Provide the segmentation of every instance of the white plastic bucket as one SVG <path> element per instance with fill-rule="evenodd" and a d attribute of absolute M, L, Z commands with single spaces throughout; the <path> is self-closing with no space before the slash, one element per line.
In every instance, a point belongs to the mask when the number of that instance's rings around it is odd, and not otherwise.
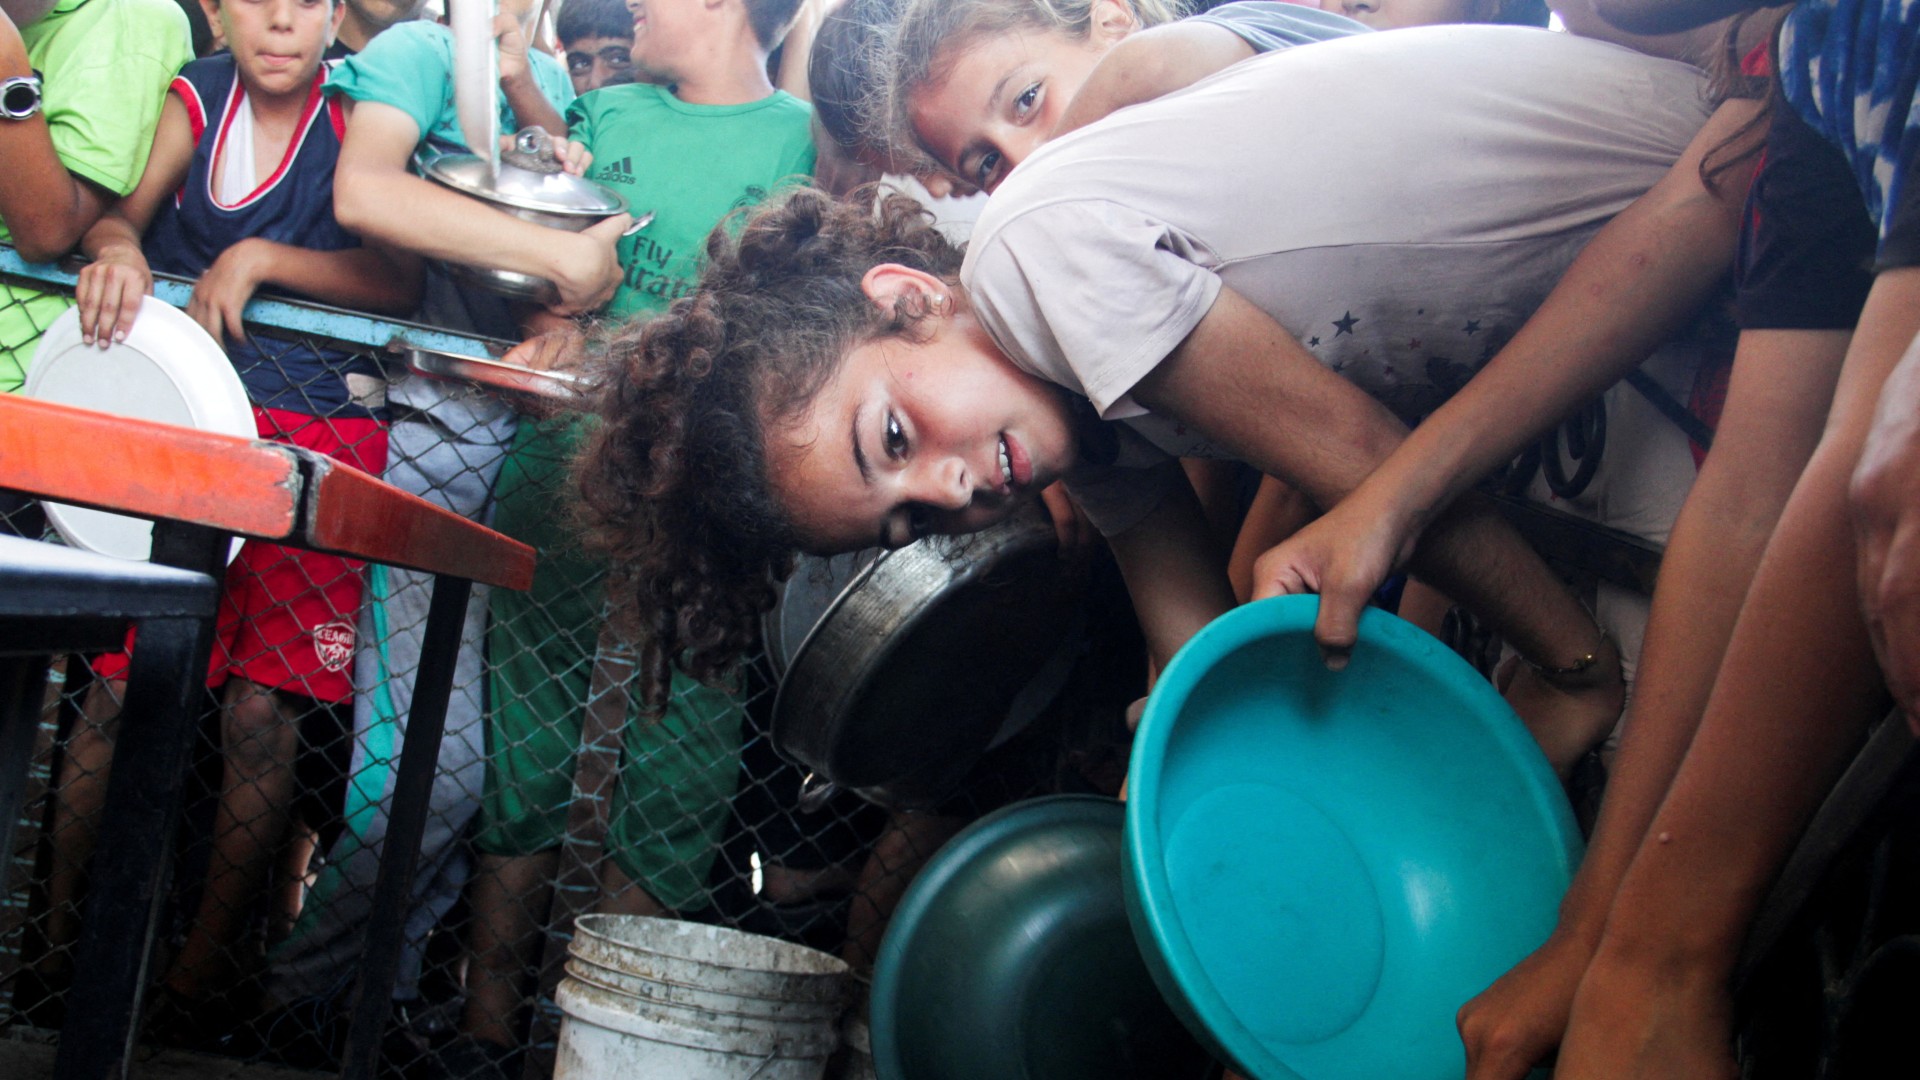
<path fill-rule="evenodd" d="M 554 1080 L 749 1080 L 820 1080 L 838 1042 L 837 1019 L 853 987 L 845 963 L 818 951 L 743 932 L 673 920 L 625 916 L 585 916 L 578 920 L 567 971 L 555 997 L 563 1015 Z"/>

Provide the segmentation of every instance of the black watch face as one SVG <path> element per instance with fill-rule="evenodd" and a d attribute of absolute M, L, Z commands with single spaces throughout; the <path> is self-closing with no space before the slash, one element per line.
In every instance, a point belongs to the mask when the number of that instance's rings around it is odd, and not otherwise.
<path fill-rule="evenodd" d="M 36 109 L 40 101 L 40 95 L 36 88 L 28 83 L 21 82 L 10 85 L 0 94 L 0 110 L 10 115 L 19 116 L 27 115 Z"/>

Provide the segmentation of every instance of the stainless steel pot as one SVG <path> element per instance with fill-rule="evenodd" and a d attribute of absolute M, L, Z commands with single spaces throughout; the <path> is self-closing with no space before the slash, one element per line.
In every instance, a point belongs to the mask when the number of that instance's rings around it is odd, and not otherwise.
<path fill-rule="evenodd" d="M 628 209 L 627 201 L 618 193 L 598 183 L 561 172 L 529 167 L 532 155 L 504 153 L 496 170 L 490 170 L 489 161 L 472 154 L 443 154 L 420 163 L 423 174 L 433 182 L 485 202 L 513 216 L 543 226 L 577 232 Z M 544 303 L 550 303 L 557 294 L 552 282 L 540 277 L 484 267 L 443 262 L 447 271 L 459 280 L 502 295 Z"/>
<path fill-rule="evenodd" d="M 1051 523 L 1036 509 L 969 537 L 931 539 L 877 556 L 836 595 L 789 659 L 774 706 L 772 734 L 776 750 L 813 774 L 813 788 L 829 782 L 887 807 L 929 807 L 943 800 L 989 747 L 1045 708 L 1065 681 L 1081 641 L 1083 581 L 1062 569 Z M 778 610 L 770 628 L 789 635 Z M 774 639 L 769 650 L 783 652 L 782 638 Z"/>

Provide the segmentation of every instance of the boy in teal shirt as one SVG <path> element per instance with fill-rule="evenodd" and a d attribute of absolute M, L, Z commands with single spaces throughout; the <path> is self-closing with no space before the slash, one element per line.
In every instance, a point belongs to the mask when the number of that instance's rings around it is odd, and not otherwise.
<path fill-rule="evenodd" d="M 494 596 L 488 640 L 491 678 L 488 770 L 473 910 L 487 925 L 482 936 L 507 947 L 475 956 L 469 985 L 465 1032 L 497 1048 L 515 1043 L 511 1016 L 524 994 L 518 980 L 538 941 L 537 913 L 564 833 L 574 762 L 603 607 L 603 567 L 580 555 L 565 505 L 567 464 L 578 439 L 577 420 L 523 423 L 496 487 L 496 528 L 541 549 L 532 591 Z M 800 0 L 649 0 L 635 18 L 634 67 L 653 82 L 607 87 L 584 95 L 567 110 L 571 134 L 594 154 L 587 176 L 625 195 L 636 218 L 652 211 L 653 224 L 617 245 L 623 275 L 606 312 L 618 319 L 647 318 L 693 287 L 707 236 L 728 214 L 812 173 L 811 108 L 769 82 L 765 61 L 794 18 Z M 633 913 L 698 910 L 737 775 L 743 711 L 727 694 L 677 674 L 663 716 L 629 722 L 608 843 L 611 906 Z"/>

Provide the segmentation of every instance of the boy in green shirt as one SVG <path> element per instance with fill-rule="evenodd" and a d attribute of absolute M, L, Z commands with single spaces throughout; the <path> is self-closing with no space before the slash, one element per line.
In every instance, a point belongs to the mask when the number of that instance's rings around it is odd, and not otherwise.
<path fill-rule="evenodd" d="M 494 594 L 488 644 L 491 663 L 489 753 L 473 905 L 483 943 L 471 965 L 464 1031 L 493 1053 L 516 1042 L 512 1018 L 525 992 L 519 982 L 538 942 L 539 913 L 565 829 L 574 760 L 603 609 L 603 567 L 580 554 L 565 505 L 567 465 L 580 432 L 577 419 L 522 424 L 496 487 L 496 528 L 541 549 L 532 591 Z M 810 106 L 770 84 L 766 58 L 792 22 L 800 0 L 629 0 L 635 14 L 634 67 L 652 82 L 612 86 L 583 95 L 567 111 L 571 135 L 594 154 L 587 176 L 626 195 L 636 218 L 652 212 L 653 224 L 617 245 L 623 275 L 606 312 L 617 319 L 647 318 L 693 288 L 706 237 L 728 214 L 811 172 Z M 622 774 L 608 838 L 610 906 L 623 912 L 653 914 L 704 907 L 706 882 L 738 771 L 742 709 L 725 694 L 677 674 L 663 715 L 626 725 Z"/>
<path fill-rule="evenodd" d="M 28 262 L 49 262 L 69 251 L 115 199 L 131 191 L 141 176 L 172 76 L 193 57 L 187 20 L 173 0 L 0 0 L 0 85 L 7 85 L 0 122 L 0 162 L 7 178 L 0 185 L 0 243 L 13 244 Z M 73 303 L 69 296 L 0 283 L 0 392 L 17 392 L 42 331 Z"/>

